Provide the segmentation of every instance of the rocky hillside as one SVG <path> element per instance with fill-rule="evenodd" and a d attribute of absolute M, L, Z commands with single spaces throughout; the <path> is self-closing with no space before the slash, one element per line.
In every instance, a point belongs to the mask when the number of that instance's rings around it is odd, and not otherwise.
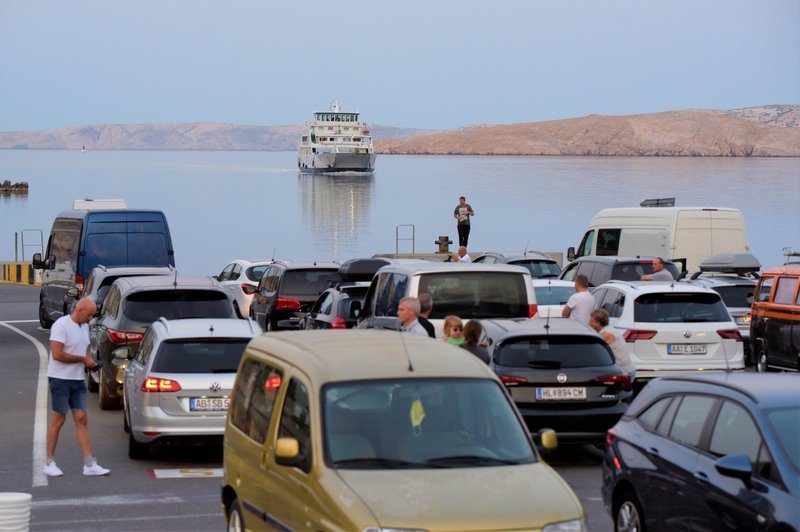
<path fill-rule="evenodd" d="M 202 123 L 186 124 L 99 125 L 94 125 L 43 131 L 19 132 L 0 132 L 0 149 L 77 149 L 162 150 L 240 150 L 293 151 L 297 149 L 300 137 L 305 129 L 304 125 L 266 126 L 252 126 L 232 124 Z M 369 125 L 374 140 L 389 138 L 403 138 L 428 132 L 428 130 Z"/>
<path fill-rule="evenodd" d="M 575 119 L 493 126 L 478 126 L 434 133 L 403 139 L 389 139 L 375 144 L 378 153 L 405 154 L 530 155 L 677 156 L 800 156 L 800 129 L 792 126 L 796 118 L 786 121 L 778 126 L 759 122 L 778 120 L 778 113 L 750 109 L 724 112 L 693 110 L 622 116 L 592 115 Z M 789 113 L 797 113 L 798 106 L 781 106 L 794 108 Z"/>

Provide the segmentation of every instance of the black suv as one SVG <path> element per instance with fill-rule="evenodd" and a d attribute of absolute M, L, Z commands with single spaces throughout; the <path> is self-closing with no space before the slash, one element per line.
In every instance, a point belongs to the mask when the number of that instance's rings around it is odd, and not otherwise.
<path fill-rule="evenodd" d="M 237 318 L 232 301 L 216 280 L 210 277 L 188 276 L 160 276 L 122 277 L 114 281 L 97 314 L 90 322 L 90 350 L 96 360 L 105 362 L 100 372 L 87 374 L 87 386 L 90 392 L 99 392 L 99 407 L 104 410 L 120 408 L 122 395 L 122 376 L 118 366 L 111 364 L 114 358 L 113 351 L 120 347 L 126 346 L 135 351 L 148 325 L 162 317 L 169 320 L 183 318 Z"/>
<path fill-rule="evenodd" d="M 275 261 L 264 273 L 253 296 L 249 314 L 264 330 L 293 329 L 298 328 L 305 312 L 308 312 L 321 293 L 341 280 L 338 264 L 325 262 L 299 262 Z"/>
<path fill-rule="evenodd" d="M 567 265 L 561 272 L 558 278 L 563 280 L 574 281 L 575 277 L 580 274 L 586 275 L 589 281 L 589 287 L 596 287 L 610 280 L 631 281 L 641 280 L 641 276 L 653 273 L 652 265 L 655 257 L 630 257 L 608 256 L 584 256 L 576 259 Z M 665 269 L 671 273 L 676 280 L 682 277 L 676 265 L 671 261 L 664 259 Z"/>

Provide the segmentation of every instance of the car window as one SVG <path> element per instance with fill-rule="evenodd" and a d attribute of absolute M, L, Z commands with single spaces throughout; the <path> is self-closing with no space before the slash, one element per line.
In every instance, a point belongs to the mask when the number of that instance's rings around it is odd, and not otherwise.
<path fill-rule="evenodd" d="M 249 359 L 243 363 L 237 375 L 236 382 L 230 405 L 230 422 L 254 441 L 261 445 L 265 440 L 272 414 L 276 397 L 282 381 L 282 371 L 257 360 Z"/>
<path fill-rule="evenodd" d="M 229 265 L 225 267 L 221 273 L 219 275 L 219 281 L 226 281 L 230 280 L 231 272 L 233 268 L 234 264 L 229 264 Z"/>
<path fill-rule="evenodd" d="M 564 280 L 570 281 L 574 281 L 579 263 L 572 263 L 566 267 L 564 273 L 560 278 Z"/>
<path fill-rule="evenodd" d="M 762 442 L 762 438 L 756 425 L 749 413 L 741 406 L 731 401 L 724 401 L 718 415 L 712 431 L 708 450 L 717 456 L 744 454 L 755 464 L 758 462 L 759 452 Z"/>
<path fill-rule="evenodd" d="M 757 288 L 757 292 L 755 297 L 755 301 L 762 302 L 768 302 L 770 297 L 771 290 L 775 279 L 774 277 L 762 277 L 760 283 Z"/>
<path fill-rule="evenodd" d="M 317 296 L 327 289 L 341 280 L 338 270 L 312 269 L 307 270 L 287 270 L 284 274 L 281 286 L 280 292 L 285 295 L 306 296 Z"/>
<path fill-rule="evenodd" d="M 748 301 L 753 297 L 755 286 L 753 285 L 731 285 L 727 286 L 722 286 L 714 287 L 713 289 L 720 294 L 726 307 L 750 307 L 751 303 Z"/>
<path fill-rule="evenodd" d="M 611 278 L 612 266 L 608 264 L 599 262 L 595 264 L 590 276 L 589 277 L 589 286 L 598 286 L 606 282 Z"/>
<path fill-rule="evenodd" d="M 592 246 L 593 244 L 595 231 L 590 229 L 584 236 L 579 246 L 578 245 L 577 255 L 578 257 L 592 254 Z"/>
<path fill-rule="evenodd" d="M 779 304 L 790 305 L 794 303 L 798 285 L 800 279 L 796 277 L 779 277 L 777 283 L 773 300 L 774 304 Z"/>
<path fill-rule="evenodd" d="M 290 379 L 281 415 L 278 437 L 288 437 L 295 438 L 299 444 L 300 468 L 307 472 L 311 470 L 311 445 L 309 399 L 307 390 L 305 385 L 296 379 Z"/>
<path fill-rule="evenodd" d="M 668 435 L 673 421 L 679 405 L 680 405 L 681 401 L 680 397 L 675 397 L 671 402 L 659 421 L 655 431 L 665 436 Z"/>
<path fill-rule="evenodd" d="M 256 283 L 260 281 L 268 267 L 268 265 L 259 265 L 257 266 L 252 266 L 245 271 L 245 276 L 252 281 Z"/>
<path fill-rule="evenodd" d="M 135 355 L 135 359 L 144 366 L 148 363 L 152 351 L 154 339 L 154 334 L 152 329 L 148 328 L 144 335 L 142 340 L 140 343 Z"/>
<path fill-rule="evenodd" d="M 234 266 L 230 274 L 229 280 L 237 280 L 241 275 L 242 271 L 242 267 L 238 264 L 234 264 Z"/>
<path fill-rule="evenodd" d="M 389 273 L 379 287 L 375 316 L 396 316 L 400 299 L 406 296 L 408 277 L 405 275 L 397 273 Z"/>
<path fill-rule="evenodd" d="M 318 302 L 320 303 L 317 312 L 321 313 L 326 315 L 331 313 L 332 305 L 334 299 L 334 295 L 333 291 L 327 291 Z"/>
<path fill-rule="evenodd" d="M 534 288 L 537 305 L 564 305 L 572 294 L 576 293 L 574 286 L 551 286 L 538 286 Z"/>
<path fill-rule="evenodd" d="M 507 272 L 482 272 L 460 271 L 455 272 L 423 274 L 419 276 L 419 293 L 428 292 L 432 297 L 434 305 L 429 319 L 441 319 L 448 315 L 457 315 L 462 319 L 473 319 L 529 317 L 528 310 L 527 291 L 525 283 L 530 281 L 527 275 Z"/>
<path fill-rule="evenodd" d="M 521 367 L 539 369 L 553 368 L 554 369 L 613 365 L 614 361 L 610 348 L 599 338 L 588 336 L 565 336 L 533 337 L 517 338 L 504 342 L 497 347 L 494 354 L 495 363 L 500 366 Z"/>
<path fill-rule="evenodd" d="M 520 260 L 509 261 L 509 264 L 526 268 L 531 274 L 532 278 L 551 277 L 556 277 L 560 273 L 560 269 L 557 264 L 553 261 L 538 259 L 522 259 Z"/>
<path fill-rule="evenodd" d="M 636 281 L 640 280 L 642 275 L 646 273 L 652 273 L 652 268 L 651 264 L 647 269 L 643 263 L 637 263 L 628 262 L 624 263 L 619 263 L 615 264 L 612 270 L 611 279 L 626 281 Z"/>
<path fill-rule="evenodd" d="M 595 267 L 596 263 L 594 261 L 590 261 L 581 261 L 578 266 L 577 271 L 577 275 L 585 275 L 589 281 L 589 286 L 596 286 L 593 281 L 593 277 L 592 277 Z"/>
<path fill-rule="evenodd" d="M 694 395 L 687 395 L 682 398 L 669 432 L 670 437 L 684 444 L 694 447 L 699 447 L 701 437 L 709 415 L 717 400 L 713 397 Z"/>
<path fill-rule="evenodd" d="M 118 286 L 112 286 L 112 288 L 107 296 L 103 302 L 102 307 L 102 315 L 110 316 L 116 318 L 118 311 L 120 299 L 120 292 Z"/>
<path fill-rule="evenodd" d="M 83 292 L 84 294 L 88 294 L 92 293 L 94 289 L 94 285 L 96 282 L 96 277 L 94 273 L 93 273 L 89 276 L 88 280 L 86 280 Z"/>
<path fill-rule="evenodd" d="M 191 318 L 225 318 L 232 317 L 232 306 L 225 293 L 215 290 L 149 290 L 130 294 L 126 299 L 123 310 L 126 317 L 131 320 L 143 323 L 150 323 L 161 317 L 168 319 Z"/>
<path fill-rule="evenodd" d="M 621 291 L 609 288 L 606 292 L 601 303 L 600 303 L 599 308 L 605 309 L 608 313 L 610 318 L 620 317 L 623 312 L 625 301 L 625 294 Z"/>
<path fill-rule="evenodd" d="M 662 322 L 666 323 L 673 322 L 677 323 L 686 322 L 724 322 L 731 321 L 730 316 L 719 295 L 715 293 L 700 293 L 660 292 L 641 295 L 634 300 L 634 321 L 655 323 Z"/>
<path fill-rule="evenodd" d="M 766 412 L 767 417 L 784 451 L 784 455 L 791 461 L 796 470 L 800 470 L 800 432 L 800 407 L 794 406 L 784 408 L 772 409 Z"/>
<path fill-rule="evenodd" d="M 240 360 L 249 339 L 225 338 L 223 339 L 189 339 L 171 340 L 161 343 L 152 366 L 152 371 L 167 373 L 236 373 Z"/>
<path fill-rule="evenodd" d="M 653 430 L 656 426 L 662 415 L 672 400 L 672 397 L 666 397 L 660 399 L 650 406 L 638 416 L 639 421 L 647 428 Z"/>
<path fill-rule="evenodd" d="M 596 255 L 607 256 L 614 256 L 619 254 L 618 252 L 620 240 L 621 229 L 599 229 L 598 231 L 597 248 Z"/>

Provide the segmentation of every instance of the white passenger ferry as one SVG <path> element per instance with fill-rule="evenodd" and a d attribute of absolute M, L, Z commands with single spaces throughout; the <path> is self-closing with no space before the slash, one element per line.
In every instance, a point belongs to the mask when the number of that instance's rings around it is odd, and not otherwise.
<path fill-rule="evenodd" d="M 314 122 L 305 122 L 309 130 L 302 136 L 298 156 L 298 167 L 301 173 L 326 174 L 369 174 L 374 171 L 375 157 L 372 140 L 364 123 L 359 121 L 359 113 L 341 112 L 338 102 L 333 102 L 329 112 L 314 112 Z"/>

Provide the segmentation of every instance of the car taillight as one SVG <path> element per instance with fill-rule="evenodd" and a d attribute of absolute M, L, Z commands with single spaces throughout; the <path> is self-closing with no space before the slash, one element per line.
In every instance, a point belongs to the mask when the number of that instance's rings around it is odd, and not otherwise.
<path fill-rule="evenodd" d="M 536 304 L 529 304 L 529 308 L 528 310 L 529 314 L 529 318 L 532 318 L 537 314 L 538 310 L 538 305 Z"/>
<path fill-rule="evenodd" d="M 516 376 L 504 375 L 499 375 L 500 381 L 507 385 L 514 385 L 528 382 L 526 378 Z"/>
<path fill-rule="evenodd" d="M 142 384 L 142 391 L 147 392 L 171 392 L 180 391 L 181 387 L 178 382 L 171 379 L 166 379 L 150 377 L 147 377 Z"/>
<path fill-rule="evenodd" d="M 76 298 L 78 298 L 83 294 L 84 284 L 84 280 L 82 276 L 77 274 L 75 280 L 76 284 L 77 294 Z"/>
<path fill-rule="evenodd" d="M 241 288 L 244 294 L 249 295 L 253 295 L 257 290 L 257 286 L 255 285 L 250 284 L 246 283 L 241 284 Z"/>
<path fill-rule="evenodd" d="M 337 316 L 336 317 L 335 316 L 331 322 L 330 327 L 330 328 L 335 329 L 346 329 L 346 322 L 343 317 Z"/>
<path fill-rule="evenodd" d="M 276 310 L 300 310 L 301 306 L 300 301 L 294 299 L 282 298 L 278 298 L 276 305 Z"/>
<path fill-rule="evenodd" d="M 717 333 L 724 339 L 731 339 L 739 342 L 743 342 L 743 339 L 738 329 L 726 329 L 724 330 L 718 330 Z"/>
<path fill-rule="evenodd" d="M 625 374 L 621 374 L 619 375 L 613 375 L 601 377 L 596 378 L 595 381 L 606 385 L 610 385 L 619 384 L 624 391 L 632 391 L 632 383 L 629 375 Z"/>
<path fill-rule="evenodd" d="M 641 330 L 629 329 L 623 335 L 626 342 L 634 342 L 637 340 L 648 340 L 653 338 L 657 333 L 657 331 L 647 330 Z"/>
<path fill-rule="evenodd" d="M 140 333 L 135 333 L 131 332 L 119 331 L 108 329 L 108 336 L 111 341 L 117 344 L 123 343 L 140 342 L 144 334 Z"/>
<path fill-rule="evenodd" d="M 617 436 L 616 429 L 612 428 L 607 431 L 607 432 L 605 441 L 607 446 L 610 446 L 615 440 Z"/>

